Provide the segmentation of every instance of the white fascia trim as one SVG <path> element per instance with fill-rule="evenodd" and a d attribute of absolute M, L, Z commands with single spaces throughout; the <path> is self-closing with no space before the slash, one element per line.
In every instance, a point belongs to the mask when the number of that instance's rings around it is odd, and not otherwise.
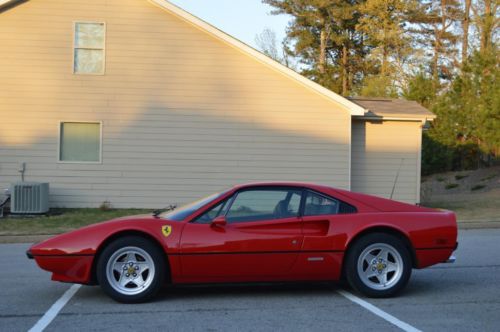
<path fill-rule="evenodd" d="M 378 117 L 374 116 L 369 116 L 359 117 L 357 116 L 353 119 L 360 120 L 366 120 L 393 121 L 406 121 L 417 122 L 421 122 L 425 123 L 427 121 L 433 121 L 435 117 L 424 118 L 426 117 L 420 118 L 415 118 L 395 117 L 388 117 L 382 116 Z"/>
<path fill-rule="evenodd" d="M 19 1 L 21 0 L 0 0 L 0 8 L 1 8 L 15 2 Z"/>
<path fill-rule="evenodd" d="M 163 9 L 168 11 L 187 22 L 232 46 L 246 54 L 251 56 L 260 62 L 265 64 L 285 75 L 293 79 L 339 105 L 353 116 L 356 115 L 364 115 L 365 109 L 343 97 L 335 93 L 308 79 L 267 56 L 233 37 L 171 3 L 165 0 L 148 0 L 152 3 Z"/>

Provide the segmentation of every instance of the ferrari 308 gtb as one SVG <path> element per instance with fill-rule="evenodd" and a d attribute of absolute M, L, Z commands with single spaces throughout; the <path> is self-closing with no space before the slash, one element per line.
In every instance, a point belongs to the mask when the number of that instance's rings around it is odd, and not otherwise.
<path fill-rule="evenodd" d="M 452 254 L 457 246 L 457 227 L 454 212 L 430 209 L 363 194 L 307 183 L 257 183 L 237 186 L 173 210 L 116 219 L 82 228 L 47 240 L 32 246 L 27 253 L 41 268 L 52 272 L 52 280 L 101 286 L 104 292 L 117 301 L 129 303 L 146 301 L 156 295 L 164 284 L 296 281 L 336 281 L 344 279 L 357 291 L 369 297 L 386 297 L 394 295 L 404 288 L 410 277 L 413 268 L 424 268 L 438 263 L 454 261 Z"/>

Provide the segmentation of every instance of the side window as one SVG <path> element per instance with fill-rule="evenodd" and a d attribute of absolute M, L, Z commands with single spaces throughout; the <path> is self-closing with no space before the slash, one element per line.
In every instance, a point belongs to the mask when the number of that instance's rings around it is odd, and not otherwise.
<path fill-rule="evenodd" d="M 337 214 L 339 209 L 339 201 L 311 192 L 307 192 L 304 211 L 304 216 L 324 215 Z"/>
<path fill-rule="evenodd" d="M 225 212 L 225 208 L 227 208 L 227 204 L 226 204 L 229 200 L 230 199 L 226 199 L 218 204 L 195 219 L 194 222 L 199 223 L 210 223 L 217 217 L 224 214 Z"/>
<path fill-rule="evenodd" d="M 297 216 L 299 212 L 300 208 L 301 199 L 302 193 L 298 191 L 292 193 L 288 206 L 287 212 L 292 215 L 295 216 Z"/>
<path fill-rule="evenodd" d="M 226 220 L 230 223 L 244 222 L 275 219 L 287 218 L 297 216 L 298 212 L 301 193 L 301 190 L 273 189 L 268 190 L 251 190 L 240 192 L 235 199 L 226 216 Z"/>

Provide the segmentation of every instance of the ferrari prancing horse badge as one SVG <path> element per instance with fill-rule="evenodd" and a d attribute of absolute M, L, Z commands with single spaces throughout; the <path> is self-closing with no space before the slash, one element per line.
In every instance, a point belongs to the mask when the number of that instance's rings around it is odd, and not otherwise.
<path fill-rule="evenodd" d="M 169 225 L 166 225 L 162 226 L 162 232 L 165 237 L 168 237 L 171 233 L 172 227 Z"/>

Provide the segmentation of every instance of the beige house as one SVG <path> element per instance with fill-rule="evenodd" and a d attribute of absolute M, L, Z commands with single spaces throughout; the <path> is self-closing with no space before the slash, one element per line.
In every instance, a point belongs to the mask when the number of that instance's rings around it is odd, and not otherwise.
<path fill-rule="evenodd" d="M 412 203 L 419 203 L 421 125 L 435 116 L 415 104 L 401 101 L 346 99 L 318 85 L 164 0 L 30 0 L 26 1 L 0 0 L 0 189 L 21 179 L 19 170 L 24 168 L 25 181 L 50 182 L 50 206 L 55 207 L 95 207 L 108 200 L 115 207 L 160 207 L 172 203 L 182 203 L 241 182 L 279 180 L 310 181 L 378 195 Z"/>

